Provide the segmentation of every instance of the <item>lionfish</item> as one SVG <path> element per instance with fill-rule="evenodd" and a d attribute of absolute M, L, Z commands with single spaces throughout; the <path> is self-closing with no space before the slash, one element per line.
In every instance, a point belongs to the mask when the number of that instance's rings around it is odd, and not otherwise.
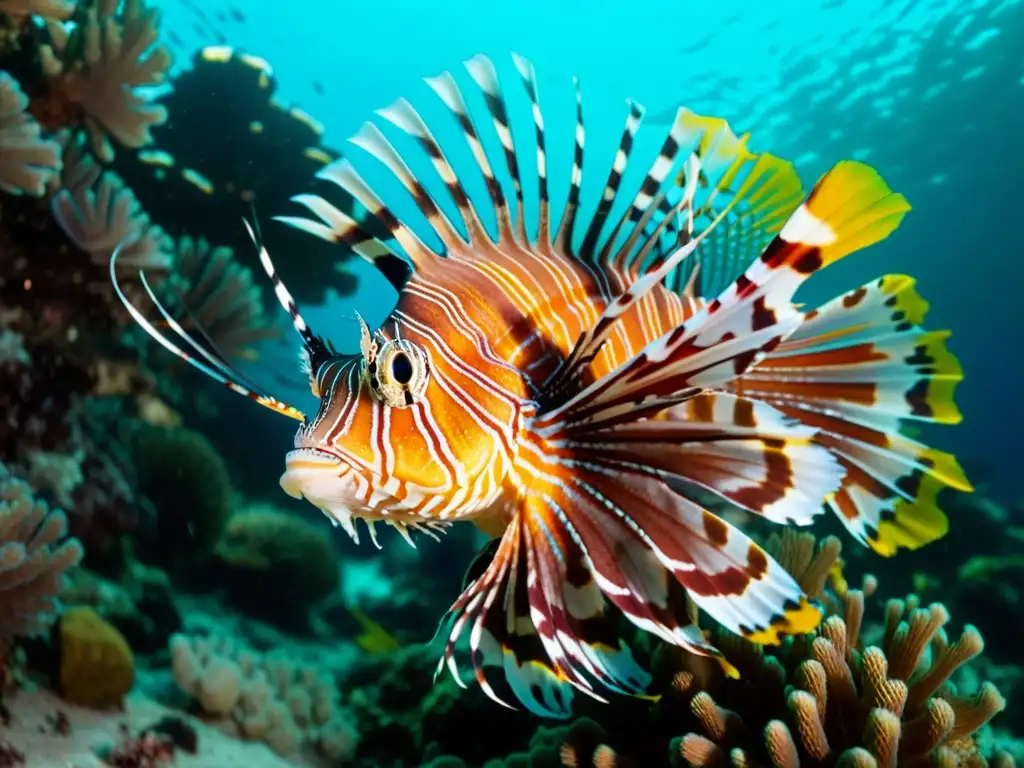
<path fill-rule="evenodd" d="M 890 235 L 911 207 L 870 166 L 849 160 L 835 165 L 805 198 L 793 165 L 769 154 L 755 154 L 724 120 L 680 109 L 633 199 L 613 215 L 644 109 L 631 101 L 621 139 L 593 216 L 580 215 L 585 129 L 577 79 L 575 148 L 567 201 L 555 228 L 549 198 L 545 126 L 534 69 L 525 58 L 513 57 L 532 111 L 531 174 L 536 180 L 536 228 L 527 225 L 520 154 L 496 68 L 479 55 L 465 64 L 485 103 L 508 173 L 501 181 L 462 92 L 450 72 L 425 80 L 453 117 L 487 189 L 491 230 L 428 124 L 404 98 L 377 113 L 422 149 L 451 199 L 447 212 L 377 126 L 370 122 L 350 141 L 382 163 L 409 194 L 439 245 L 431 245 L 388 206 L 346 158 L 324 167 L 317 176 L 343 188 L 392 235 L 384 241 L 320 196 L 295 197 L 316 219 L 285 217 L 281 221 L 349 249 L 375 266 L 400 294 L 396 308 L 379 328 L 359 318 L 360 352 L 344 355 L 307 325 L 254 228 L 246 223 L 277 296 L 302 341 L 303 361 L 320 408 L 312 419 L 256 386 L 212 346 L 189 336 L 161 306 L 140 272 L 140 279 L 182 345 L 160 330 L 124 298 L 130 312 L 161 344 L 234 391 L 301 422 L 280 483 L 291 496 L 308 499 L 358 541 L 357 520 L 363 520 L 377 545 L 375 522 L 434 535 L 454 521 L 473 521 L 497 540 L 440 625 L 447 639 L 437 673 L 448 667 L 461 686 L 455 648 L 467 635 L 474 678 L 488 695 L 507 706 L 508 691 L 537 715 L 567 717 L 576 689 L 601 700 L 606 691 L 643 696 L 650 679 L 615 628 L 620 615 L 664 641 L 727 663 L 697 627 L 697 609 L 753 643 L 770 644 L 817 627 L 822 614 L 789 574 L 746 534 L 700 504 L 707 494 L 776 523 L 805 525 L 830 508 L 857 539 L 885 555 L 935 540 L 948 526 L 935 500 L 941 488 L 971 489 L 956 460 L 900 431 L 906 420 L 955 424 L 960 418 L 952 396 L 962 370 L 945 345 L 946 334 L 921 328 L 927 307 L 908 276 L 886 275 L 806 313 L 792 302 L 797 288 L 817 271 Z"/>

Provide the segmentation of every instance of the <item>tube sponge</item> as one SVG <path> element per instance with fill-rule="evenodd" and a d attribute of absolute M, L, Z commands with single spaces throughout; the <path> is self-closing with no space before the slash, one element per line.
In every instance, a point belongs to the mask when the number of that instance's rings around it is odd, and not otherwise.
<path fill-rule="evenodd" d="M 85 550 L 77 539 L 67 539 L 67 518 L 61 510 L 51 510 L 45 502 L 36 500 L 27 484 L 13 477 L 4 465 L 0 462 L 0 639 L 18 635 L 37 635 L 49 630 L 59 613 L 58 595 L 63 585 L 66 571 L 80 562 Z"/>
<path fill-rule="evenodd" d="M 172 637 L 170 643 L 172 673 L 179 688 L 194 698 L 205 713 L 232 722 L 244 739 L 264 742 L 282 756 L 294 755 L 309 745 L 332 760 L 350 759 L 354 754 L 358 736 L 348 714 L 341 708 L 338 691 L 329 670 L 294 663 L 287 655 L 280 652 L 261 654 L 235 644 L 231 639 L 190 636 L 178 633 Z"/>

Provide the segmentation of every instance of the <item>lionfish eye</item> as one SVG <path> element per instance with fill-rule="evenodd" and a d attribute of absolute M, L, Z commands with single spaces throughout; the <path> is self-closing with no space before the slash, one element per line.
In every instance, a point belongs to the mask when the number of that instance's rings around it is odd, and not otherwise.
<path fill-rule="evenodd" d="M 394 339 L 384 343 L 377 356 L 377 364 L 374 371 L 367 370 L 371 390 L 377 398 L 389 407 L 405 407 L 413 404 L 422 397 L 428 381 L 429 369 L 426 353 L 421 347 L 405 339 Z"/>
<path fill-rule="evenodd" d="M 409 357 L 405 353 L 397 352 L 391 361 L 391 376 L 399 384 L 406 385 L 411 381 L 413 374 L 413 365 Z"/>

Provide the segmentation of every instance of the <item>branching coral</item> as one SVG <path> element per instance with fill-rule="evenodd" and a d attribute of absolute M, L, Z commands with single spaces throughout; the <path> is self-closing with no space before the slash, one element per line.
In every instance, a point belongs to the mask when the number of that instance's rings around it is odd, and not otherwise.
<path fill-rule="evenodd" d="M 0 189 L 13 194 L 29 194 L 37 197 L 44 194 L 47 184 L 61 169 L 60 147 L 55 141 L 42 138 L 40 125 L 25 111 L 29 102 L 16 80 L 7 73 L 0 71 Z"/>
<path fill-rule="evenodd" d="M 308 666 L 298 667 L 282 654 L 274 653 L 263 655 L 237 645 L 229 639 L 215 639 L 175 634 L 170 643 L 172 669 L 177 685 L 194 699 L 206 714 L 232 722 L 244 738 L 263 741 L 281 755 L 293 755 L 305 745 L 313 745 L 322 753 L 335 761 L 350 758 L 355 752 L 356 734 L 348 714 L 341 708 L 336 684 L 328 671 Z"/>
<path fill-rule="evenodd" d="M 4 465 L 0 463 L 0 638 L 18 635 L 33 635 L 46 631 L 56 618 L 58 610 L 58 596 L 67 569 L 78 564 L 83 556 L 83 548 L 76 539 L 66 539 L 67 521 L 63 512 L 50 509 L 45 503 L 34 498 L 28 485 L 12 477 Z"/>
<path fill-rule="evenodd" d="M 255 281 L 251 270 L 235 260 L 232 249 L 225 247 L 212 248 L 205 239 L 195 240 L 186 236 L 178 241 L 176 275 L 184 285 L 183 290 L 175 290 L 172 305 L 177 304 L 178 319 L 186 329 L 201 327 L 205 336 L 224 356 L 251 359 L 257 356 L 253 344 L 280 336 L 280 326 L 265 313 L 262 291 Z"/>
<path fill-rule="evenodd" d="M 720 646 L 740 672 L 739 680 L 722 680 L 718 671 L 692 659 L 673 679 L 676 693 L 689 700 L 689 709 L 701 724 L 703 734 L 691 733 L 680 739 L 677 754 L 692 766 L 728 765 L 745 766 L 769 764 L 779 768 L 795 768 L 803 763 L 866 766 L 923 765 L 930 761 L 943 766 L 986 764 L 971 736 L 1006 705 L 992 684 L 987 683 L 974 698 L 959 697 L 949 680 L 952 673 L 983 650 L 982 638 L 970 625 L 951 643 L 943 628 L 950 618 L 943 605 L 919 606 L 916 597 L 887 603 L 884 636 L 878 646 L 866 646 L 860 639 L 865 597 L 863 590 L 846 590 L 833 567 L 839 552 L 838 540 L 829 538 L 812 558 L 812 537 L 790 531 L 772 542 L 770 548 L 809 593 L 823 598 L 830 614 L 814 636 L 793 639 L 776 652 L 767 652 L 744 641 L 723 638 Z M 834 593 L 825 592 L 826 578 L 831 571 Z"/>
<path fill-rule="evenodd" d="M 87 10 L 80 25 L 61 24 L 51 21 L 46 24 L 51 43 L 42 49 L 44 71 L 53 80 L 62 96 L 82 110 L 94 151 L 103 160 L 108 162 L 115 156 L 110 136 L 127 148 L 143 147 L 152 141 L 150 129 L 167 121 L 167 111 L 163 106 L 153 103 L 144 88 L 162 84 L 172 61 L 169 49 L 157 43 L 160 14 L 140 0 L 124 0 L 122 8 L 121 0 L 100 0 Z"/>
<path fill-rule="evenodd" d="M 604 730 L 590 718 L 581 718 L 568 725 L 538 729 L 530 739 L 528 751 L 510 754 L 504 758 L 488 761 L 483 768 L 530 768 L 541 765 L 557 765 L 566 768 L 633 768 L 633 763 L 622 758 L 606 743 Z M 466 766 L 460 759 L 454 764 Z"/>

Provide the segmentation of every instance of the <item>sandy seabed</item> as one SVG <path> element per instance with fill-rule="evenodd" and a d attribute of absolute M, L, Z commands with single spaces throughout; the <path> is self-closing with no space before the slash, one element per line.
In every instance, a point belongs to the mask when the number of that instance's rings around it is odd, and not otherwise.
<path fill-rule="evenodd" d="M 242 742 L 194 718 L 168 708 L 139 692 L 134 692 L 126 698 L 124 711 L 103 712 L 68 704 L 49 690 L 22 690 L 5 700 L 11 715 L 8 727 L 0 727 L 0 737 L 25 755 L 25 768 L 110 768 L 95 752 L 120 742 L 124 724 L 135 734 L 167 717 L 180 717 L 196 730 L 198 754 L 192 755 L 177 749 L 173 766 L 177 768 L 291 768 L 300 763 L 290 762 L 276 755 L 262 743 Z M 55 734 L 53 722 L 58 712 L 63 712 L 71 726 L 67 735 Z"/>

